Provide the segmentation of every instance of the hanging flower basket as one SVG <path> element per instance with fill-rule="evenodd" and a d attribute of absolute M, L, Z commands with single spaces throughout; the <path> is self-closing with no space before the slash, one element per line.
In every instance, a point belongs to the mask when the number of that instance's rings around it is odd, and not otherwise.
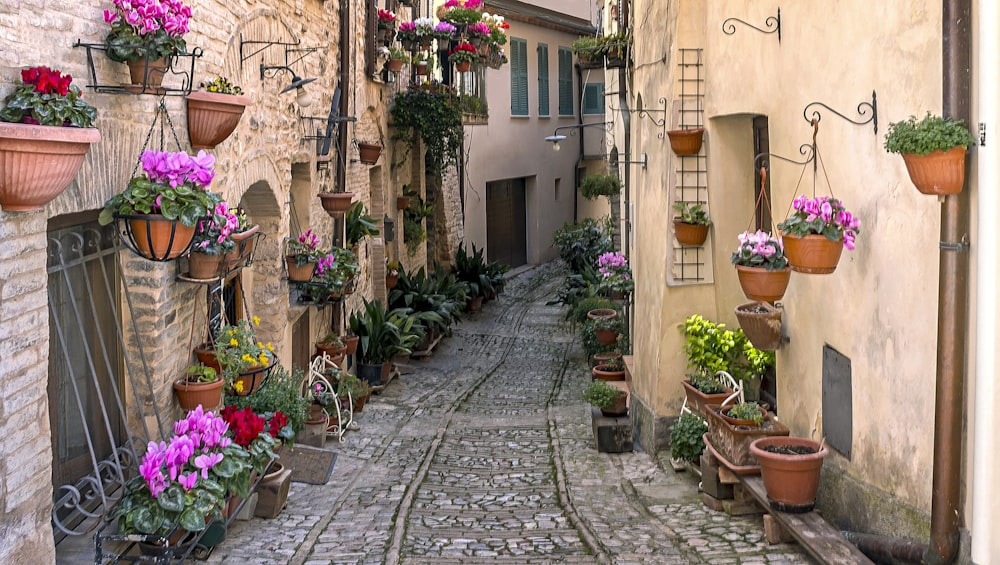
<path fill-rule="evenodd" d="M 196 149 L 211 149 L 229 137 L 238 125 L 246 107 L 252 102 L 245 96 L 203 91 L 196 91 L 186 95 L 187 107 L 187 120 L 189 136 L 192 147 Z"/>
<path fill-rule="evenodd" d="M 702 145 L 704 128 L 696 128 L 692 129 L 688 129 L 672 130 L 667 132 L 673 152 L 677 155 L 696 155 L 700 150 Z"/>
<path fill-rule="evenodd" d="M 286 268 L 288 275 L 288 280 L 295 282 L 305 282 L 311 279 L 316 266 L 316 262 L 309 262 L 302 266 L 298 265 L 296 257 L 292 256 L 286 256 Z"/>
<path fill-rule="evenodd" d="M 141 257 L 154 261 L 165 261 L 177 258 L 187 252 L 191 245 L 195 234 L 195 226 L 186 226 L 177 220 L 170 220 L 159 214 L 148 215 L 118 216 L 123 226 L 122 234 L 128 247 Z"/>
<path fill-rule="evenodd" d="M 383 147 L 378 144 L 364 143 L 358 142 L 359 155 L 359 159 L 363 164 L 374 165 L 378 160 L 382 151 Z"/>
<path fill-rule="evenodd" d="M 188 275 L 193 279 L 208 280 L 216 278 L 219 276 L 222 265 L 223 256 L 219 254 L 214 255 L 198 252 L 191 252 L 188 257 L 188 262 L 189 268 Z"/>
<path fill-rule="evenodd" d="M 318 196 L 320 197 L 322 206 L 327 213 L 332 217 L 336 218 L 342 216 L 350 207 L 354 196 L 354 192 L 346 192 L 342 193 L 320 193 Z"/>
<path fill-rule="evenodd" d="M 82 165 L 85 156 L 91 144 L 99 142 L 102 134 L 95 128 L 60 127 L 33 125 L 18 123 L 0 123 L 0 205 L 6 211 L 31 211 L 38 210 L 62 193 L 74 179 Z"/>
<path fill-rule="evenodd" d="M 708 236 L 709 228 L 709 224 L 694 224 L 683 222 L 679 220 L 674 220 L 673 223 L 675 231 L 675 237 L 682 246 L 696 247 L 704 244 Z"/>
<path fill-rule="evenodd" d="M 462 61 L 455 64 L 455 68 L 457 72 L 467 72 L 471 70 L 471 62 L 467 61 Z"/>
<path fill-rule="evenodd" d="M 961 193 L 964 184 L 966 148 L 959 146 L 946 151 L 938 150 L 925 155 L 913 154 L 901 154 L 911 181 L 921 193 L 929 195 L 951 195 Z"/>
<path fill-rule="evenodd" d="M 798 272 L 809 274 L 829 274 L 835 271 L 844 248 L 843 239 L 831 240 L 822 235 L 813 235 L 799 236 L 783 233 L 782 238 L 785 248 L 785 252 L 792 269 Z"/>
<path fill-rule="evenodd" d="M 387 67 L 390 72 L 398 73 L 402 70 L 404 62 L 402 59 L 390 59 L 387 63 Z"/>
<path fill-rule="evenodd" d="M 779 300 L 783 297 L 790 279 L 791 268 L 769 270 L 763 267 L 751 267 L 740 265 L 735 265 L 741 287 L 745 295 L 752 300 L 771 302 Z"/>
<path fill-rule="evenodd" d="M 774 350 L 778 348 L 781 342 L 781 324 L 782 312 L 767 302 L 752 302 L 735 307 L 735 314 L 740 325 L 748 339 L 758 350 Z"/>

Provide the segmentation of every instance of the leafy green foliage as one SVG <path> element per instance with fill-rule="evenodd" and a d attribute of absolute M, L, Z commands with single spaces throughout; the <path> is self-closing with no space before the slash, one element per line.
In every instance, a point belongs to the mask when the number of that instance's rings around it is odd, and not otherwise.
<path fill-rule="evenodd" d="M 615 351 L 624 353 L 630 351 L 630 341 L 627 332 L 620 332 L 616 343 L 612 344 L 604 344 L 598 341 L 595 332 L 595 321 L 587 319 L 582 325 L 581 334 L 582 346 L 589 360 L 594 354 Z"/>
<path fill-rule="evenodd" d="M 457 164 L 457 158 L 462 148 L 464 132 L 462 121 L 462 112 L 455 93 L 435 93 L 419 91 L 410 91 L 397 94 L 391 112 L 391 120 L 397 131 L 396 135 L 407 142 L 411 149 L 419 137 L 426 147 L 429 171 L 435 175 L 439 174 L 446 165 Z"/>
<path fill-rule="evenodd" d="M 459 322 L 466 303 L 466 295 L 464 287 L 459 283 L 455 275 L 440 269 L 428 276 L 423 267 L 413 273 L 399 268 L 397 284 L 388 294 L 389 307 L 394 309 L 407 308 L 418 314 L 427 313 L 421 316 L 421 324 L 427 328 L 432 328 L 441 332 L 447 331 L 451 325 Z"/>
<path fill-rule="evenodd" d="M 697 225 L 710 225 L 710 220 L 707 212 L 703 210 L 703 203 L 681 202 L 677 202 L 673 205 L 673 209 L 678 211 L 680 222 Z"/>
<path fill-rule="evenodd" d="M 423 226 L 422 220 L 408 209 L 404 211 L 403 226 L 403 233 L 406 247 L 409 255 L 416 255 L 420 245 L 426 240 L 426 232 Z"/>
<path fill-rule="evenodd" d="M 626 393 L 602 380 L 594 380 L 584 391 L 583 396 L 585 401 L 598 408 L 606 409 L 612 406 L 616 399 Z"/>
<path fill-rule="evenodd" d="M 375 219 L 366 213 L 363 202 L 357 200 L 348 210 L 345 215 L 346 237 L 349 246 L 357 245 L 360 241 L 366 237 L 378 235 L 380 233 Z"/>
<path fill-rule="evenodd" d="M 346 397 L 349 393 L 351 398 L 355 400 L 372 392 L 372 387 L 365 381 L 352 374 L 347 373 L 341 375 L 337 384 L 337 395 L 341 397 Z"/>
<path fill-rule="evenodd" d="M 151 214 L 158 197 L 160 201 L 160 212 L 167 220 L 176 220 L 186 226 L 193 227 L 222 201 L 222 197 L 215 193 L 186 184 L 181 184 L 174 187 L 165 184 L 155 183 L 144 176 L 132 178 L 125 190 L 109 199 L 99 215 L 99 224 L 108 225 L 113 221 L 115 214 L 123 216 Z"/>
<path fill-rule="evenodd" d="M 359 363 L 371 365 L 380 364 L 391 359 L 398 354 L 410 354 L 414 346 L 418 344 L 424 336 L 420 322 L 424 314 L 414 314 L 410 308 L 397 308 L 389 311 L 380 300 L 370 301 L 365 300 L 362 309 L 351 314 L 349 321 L 349 326 L 353 334 L 359 337 L 357 353 Z"/>
<path fill-rule="evenodd" d="M 460 244 L 456 256 L 454 266 L 454 272 L 458 280 L 466 285 L 468 296 L 472 298 L 480 296 L 485 297 L 497 291 L 494 287 L 490 269 L 486 260 L 483 249 L 477 249 L 473 243 L 471 255 L 466 252 L 464 244 Z"/>
<path fill-rule="evenodd" d="M 718 394 L 726 391 L 726 387 L 716 378 L 712 375 L 702 371 L 698 371 L 688 375 L 691 385 L 704 394 Z"/>
<path fill-rule="evenodd" d="M 712 322 L 696 314 L 686 319 L 680 327 L 685 336 L 684 351 L 688 358 L 688 367 L 696 371 L 705 372 L 713 375 L 720 371 L 726 371 L 737 380 L 746 381 L 755 377 L 759 378 L 767 368 L 774 365 L 775 359 L 773 351 L 764 351 L 754 348 L 741 329 L 733 330 L 726 329 L 725 324 Z"/>
<path fill-rule="evenodd" d="M 488 116 L 489 112 L 487 102 L 482 98 L 477 96 L 466 94 L 460 94 L 458 100 L 460 109 L 463 114 L 472 114 L 482 116 Z"/>
<path fill-rule="evenodd" d="M 214 368 L 199 364 L 188 365 L 186 376 L 187 382 L 198 383 L 212 383 L 218 381 L 218 376 Z"/>
<path fill-rule="evenodd" d="M 587 218 L 575 224 L 567 223 L 553 234 L 555 243 L 560 249 L 560 254 L 574 272 L 580 273 L 587 267 L 593 268 L 602 254 L 613 251 L 613 244 L 612 237 L 614 230 L 612 221 L 609 217 L 601 220 Z"/>
<path fill-rule="evenodd" d="M 617 176 L 613 175 L 596 175 L 592 174 L 584 177 L 581 182 L 580 187 L 580 194 L 590 201 L 602 196 L 609 198 L 619 196 L 621 188 L 621 183 Z"/>
<path fill-rule="evenodd" d="M 272 369 L 270 375 L 264 385 L 256 392 L 247 396 L 226 395 L 224 401 L 225 406 L 234 406 L 239 409 L 250 407 L 255 413 L 264 416 L 269 421 L 274 412 L 281 411 L 288 419 L 288 425 L 292 432 L 291 437 L 281 437 L 286 443 L 290 443 L 294 438 L 294 434 L 302 430 L 308 415 L 309 406 L 311 401 L 301 395 L 300 386 L 303 379 L 303 369 L 295 368 L 291 374 L 279 364 Z"/>
<path fill-rule="evenodd" d="M 743 402 L 735 405 L 725 413 L 731 418 L 742 420 L 752 421 L 755 426 L 759 427 L 763 421 L 763 415 L 760 410 L 759 405 L 755 402 Z"/>
<path fill-rule="evenodd" d="M 698 461 L 705 447 L 703 439 L 703 435 L 709 430 L 705 421 L 695 413 L 689 412 L 681 415 L 670 429 L 671 455 L 673 459 L 689 461 L 693 462 Z"/>
<path fill-rule="evenodd" d="M 77 127 L 90 128 L 97 115 L 96 109 L 82 100 L 80 91 L 75 85 L 70 85 L 65 96 L 55 93 L 40 93 L 30 84 L 21 84 L 5 98 L 5 106 L 0 112 L 0 121 L 19 123 L 26 117 L 31 117 L 41 125 L 60 127 L 68 123 Z"/>
<path fill-rule="evenodd" d="M 619 310 L 618 305 L 606 297 L 600 296 L 589 296 L 578 301 L 568 313 L 568 318 L 577 323 L 584 323 L 587 319 L 587 313 L 592 310 L 599 309 L 608 309 Z"/>
<path fill-rule="evenodd" d="M 964 121 L 932 115 L 928 112 L 924 118 L 918 122 L 915 116 L 911 116 L 905 121 L 890 123 L 884 144 L 885 150 L 893 153 L 925 155 L 937 150 L 947 150 L 958 146 L 966 147 L 976 141 L 965 125 Z"/>

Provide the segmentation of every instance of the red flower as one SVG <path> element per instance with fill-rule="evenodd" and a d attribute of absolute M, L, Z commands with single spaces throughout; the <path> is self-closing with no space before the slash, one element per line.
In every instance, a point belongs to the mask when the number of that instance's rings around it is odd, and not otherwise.
<path fill-rule="evenodd" d="M 232 405 L 224 407 L 220 414 L 229 425 L 229 429 L 233 436 L 233 441 L 245 448 L 254 440 L 256 440 L 265 427 L 265 421 L 263 417 L 254 413 L 249 406 L 239 411 Z"/>
<path fill-rule="evenodd" d="M 268 423 L 268 431 L 272 437 L 278 437 L 278 433 L 288 424 L 288 417 L 279 411 L 276 411 Z"/>

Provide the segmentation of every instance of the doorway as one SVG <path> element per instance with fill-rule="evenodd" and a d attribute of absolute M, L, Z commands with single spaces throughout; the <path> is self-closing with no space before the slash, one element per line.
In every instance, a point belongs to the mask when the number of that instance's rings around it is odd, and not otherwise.
<path fill-rule="evenodd" d="M 500 181 L 490 182 L 486 185 L 487 245 L 487 255 L 490 260 L 516 268 L 527 263 L 526 184 L 525 178 Z"/>

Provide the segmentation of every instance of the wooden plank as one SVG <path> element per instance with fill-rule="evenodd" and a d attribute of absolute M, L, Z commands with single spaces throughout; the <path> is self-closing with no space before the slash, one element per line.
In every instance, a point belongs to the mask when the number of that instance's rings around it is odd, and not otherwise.
<path fill-rule="evenodd" d="M 766 490 L 761 477 L 743 476 L 743 486 L 763 505 L 767 508 L 771 516 L 814 558 L 821 563 L 835 565 L 874 564 L 864 554 L 842 536 L 839 531 L 826 521 L 816 511 L 798 514 L 785 513 L 771 509 L 767 501 Z"/>
<path fill-rule="evenodd" d="M 634 355 L 624 355 L 622 358 L 625 366 L 626 374 L 626 382 L 631 383 L 633 379 L 634 371 Z"/>

